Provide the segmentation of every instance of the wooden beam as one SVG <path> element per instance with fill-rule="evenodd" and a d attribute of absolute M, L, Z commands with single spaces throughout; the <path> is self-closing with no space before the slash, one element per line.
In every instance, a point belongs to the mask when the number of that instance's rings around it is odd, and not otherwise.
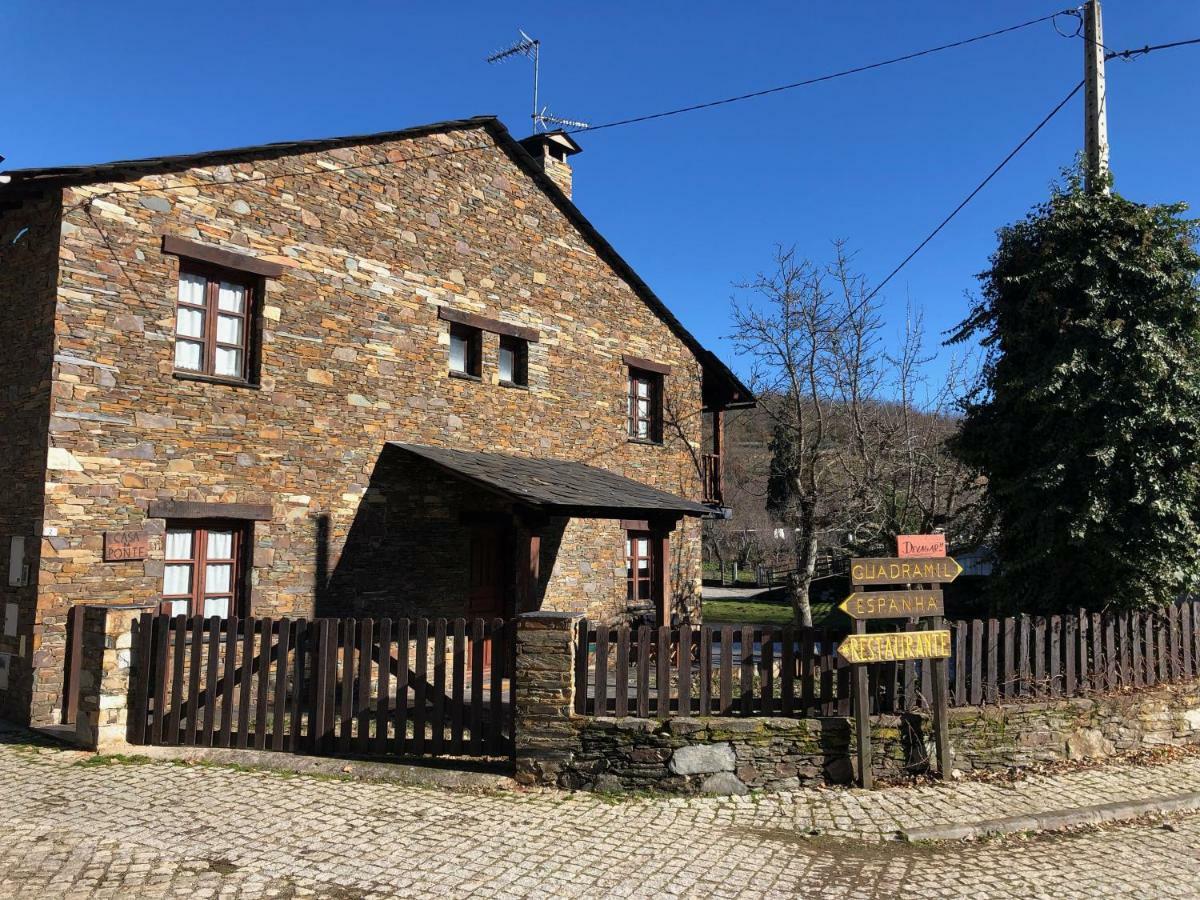
<path fill-rule="evenodd" d="M 622 362 L 629 367 L 663 375 L 667 375 L 671 374 L 672 366 L 651 360 L 631 355 L 626 354 L 622 356 Z"/>
<path fill-rule="evenodd" d="M 273 518 L 271 504 L 229 503 L 218 503 L 187 501 L 152 501 L 149 505 L 147 516 L 151 518 L 180 519 L 236 519 L 256 521 L 269 521 Z"/>
<path fill-rule="evenodd" d="M 464 325 L 493 333 L 515 337 L 534 343 L 540 341 L 540 333 L 536 329 L 505 322 L 473 313 L 451 309 L 442 305 L 438 309 L 438 319 Z"/>
<path fill-rule="evenodd" d="M 172 235 L 163 235 L 162 240 L 162 253 L 205 262 L 225 268 L 271 278 L 279 278 L 288 268 L 280 264 L 261 260 L 251 256 L 226 249 L 198 243 Z"/>
<path fill-rule="evenodd" d="M 665 530 L 660 527 L 651 532 L 654 546 L 654 557 L 655 573 L 654 586 L 657 614 L 657 624 L 661 626 L 670 626 L 673 600 L 672 596 L 670 572 L 670 530 Z"/>

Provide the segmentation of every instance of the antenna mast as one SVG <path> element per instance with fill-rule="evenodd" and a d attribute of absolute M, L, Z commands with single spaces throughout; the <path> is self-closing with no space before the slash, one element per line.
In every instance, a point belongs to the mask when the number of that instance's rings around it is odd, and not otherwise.
<path fill-rule="evenodd" d="M 546 131 L 548 126 L 569 127 L 585 130 L 589 125 L 585 122 L 558 117 L 539 105 L 540 53 L 540 40 L 531 37 L 522 30 L 518 29 L 520 39 L 506 47 L 496 51 L 486 58 L 489 64 L 501 63 L 516 56 L 522 56 L 533 61 L 532 112 L 531 116 L 533 132 Z"/>

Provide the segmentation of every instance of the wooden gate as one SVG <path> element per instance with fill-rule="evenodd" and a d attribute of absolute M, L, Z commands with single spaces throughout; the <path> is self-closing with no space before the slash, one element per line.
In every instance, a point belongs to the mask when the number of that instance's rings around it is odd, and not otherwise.
<path fill-rule="evenodd" d="M 332 619 L 210 618 L 145 614 L 140 619 L 136 643 L 138 658 L 131 691 L 131 739 L 134 743 L 253 749 L 327 755 L 504 757 L 512 754 L 512 625 L 500 619 Z"/>

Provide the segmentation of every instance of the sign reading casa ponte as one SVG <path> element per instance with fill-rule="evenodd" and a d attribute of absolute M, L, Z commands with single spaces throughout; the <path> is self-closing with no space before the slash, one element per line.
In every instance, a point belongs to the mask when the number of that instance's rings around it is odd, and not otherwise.
<path fill-rule="evenodd" d="M 874 634 L 849 634 L 838 644 L 838 653 L 850 663 L 866 663 L 899 661 L 932 658 L 948 658 L 951 654 L 950 630 L 931 630 Z"/>
<path fill-rule="evenodd" d="M 851 582 L 859 584 L 941 583 L 953 582 L 964 569 L 951 557 L 899 558 L 861 558 L 852 560 L 850 570 Z"/>
<path fill-rule="evenodd" d="M 943 592 L 939 590 L 907 590 L 903 591 L 872 591 L 851 593 L 838 607 L 853 619 L 857 620 L 935 616 L 944 616 Z"/>
<path fill-rule="evenodd" d="M 104 560 L 109 561 L 138 560 L 146 559 L 149 554 L 149 535 L 141 531 L 123 531 L 119 532 L 106 532 L 104 536 Z"/>

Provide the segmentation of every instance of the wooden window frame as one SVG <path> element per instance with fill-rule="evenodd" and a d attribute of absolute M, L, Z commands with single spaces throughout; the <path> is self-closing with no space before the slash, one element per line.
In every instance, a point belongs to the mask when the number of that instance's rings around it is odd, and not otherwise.
<path fill-rule="evenodd" d="M 664 377 L 662 373 L 630 366 L 627 375 L 627 428 L 629 439 L 635 442 L 659 445 L 663 443 L 663 409 Z M 640 382 L 648 385 L 649 415 L 643 418 L 639 413 L 638 406 L 637 386 Z M 647 422 L 647 435 L 639 435 L 639 427 L 642 422 Z"/>
<path fill-rule="evenodd" d="M 657 602 L 655 586 L 656 540 L 649 530 L 627 530 L 626 535 L 626 563 L 627 605 L 653 605 Z M 637 564 L 643 558 L 638 551 L 638 540 L 647 540 L 647 553 L 645 557 L 647 564 L 647 576 L 639 578 Z M 646 596 L 639 596 L 638 592 L 641 582 L 645 582 Z"/>
<path fill-rule="evenodd" d="M 251 542 L 249 523 L 243 520 L 217 519 L 202 520 L 192 519 L 169 520 L 166 524 L 166 533 L 173 530 L 190 531 L 192 535 L 192 557 L 188 559 L 164 558 L 164 566 L 186 564 L 192 566 L 191 590 L 185 594 L 160 594 L 160 611 L 169 615 L 172 603 L 188 600 L 188 616 L 203 616 L 205 599 L 230 596 L 228 616 L 246 617 L 249 613 L 248 554 Z M 230 589 L 226 592 L 206 592 L 206 566 L 210 561 L 218 563 L 231 562 Z M 231 558 L 211 560 L 208 556 L 208 532 L 215 531 L 232 531 Z"/>
<path fill-rule="evenodd" d="M 500 379 L 500 384 L 509 387 L 528 387 L 528 362 L 529 342 L 520 337 L 501 334 L 499 338 L 497 361 L 497 372 L 500 368 L 499 354 L 508 349 L 513 353 L 513 379 Z"/>
<path fill-rule="evenodd" d="M 453 377 L 475 380 L 482 380 L 482 330 L 477 327 L 456 322 L 452 322 L 449 327 L 449 333 L 452 342 L 456 336 L 466 341 L 465 370 L 460 370 L 450 367 L 449 374 Z"/>
<path fill-rule="evenodd" d="M 175 325 L 174 340 L 200 343 L 202 347 L 201 369 L 196 370 L 180 368 L 172 360 L 175 376 L 240 385 L 252 385 L 257 383 L 258 361 L 259 298 L 262 292 L 262 277 L 249 273 L 181 257 L 179 264 L 177 286 L 186 274 L 205 278 L 205 306 L 182 302 L 177 289 L 176 312 L 181 308 L 202 311 L 204 337 L 198 338 L 179 334 L 177 320 Z M 238 285 L 245 290 L 245 298 L 241 314 L 220 309 L 218 305 L 221 281 Z M 217 347 L 240 350 L 242 365 L 240 375 L 219 374 L 214 370 Z M 242 341 L 239 345 L 217 341 L 218 316 L 223 316 L 240 318 Z"/>

